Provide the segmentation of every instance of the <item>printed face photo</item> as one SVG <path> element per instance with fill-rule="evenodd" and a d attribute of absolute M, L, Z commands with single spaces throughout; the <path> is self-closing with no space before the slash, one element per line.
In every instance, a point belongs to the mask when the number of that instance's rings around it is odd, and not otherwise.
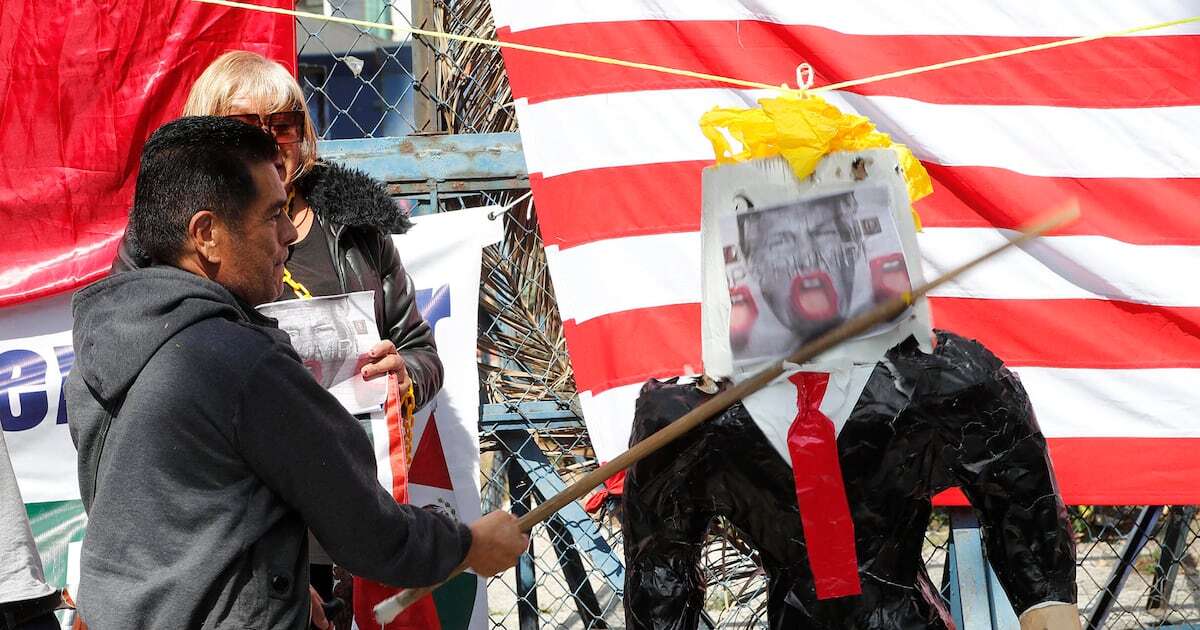
<path fill-rule="evenodd" d="M 380 339 L 375 320 L 374 293 L 368 291 L 309 299 L 274 302 L 262 305 L 257 309 L 277 321 L 279 329 L 288 334 L 293 348 L 316 382 L 328 391 L 352 414 L 371 413 L 378 410 L 386 399 L 388 378 L 364 379 L 360 369 L 371 360 L 367 353 Z"/>
<path fill-rule="evenodd" d="M 780 357 L 823 334 L 852 317 L 912 288 L 890 204 L 890 193 L 882 186 L 864 186 L 851 191 L 813 196 L 787 204 L 760 209 L 745 195 L 736 196 L 733 213 L 720 223 L 731 302 L 730 334 L 735 363 L 747 364 Z"/>
<path fill-rule="evenodd" d="M 280 328 L 289 334 L 294 348 L 305 366 L 322 386 L 328 388 L 334 384 L 348 364 L 352 370 L 359 354 L 358 344 L 344 301 L 323 301 L 308 304 L 305 317 L 288 317 L 288 310 L 279 310 L 272 313 L 279 321 Z"/>

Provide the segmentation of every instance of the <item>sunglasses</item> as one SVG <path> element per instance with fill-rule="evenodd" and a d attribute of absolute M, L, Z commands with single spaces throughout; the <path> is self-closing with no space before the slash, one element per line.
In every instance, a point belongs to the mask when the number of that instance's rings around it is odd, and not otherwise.
<path fill-rule="evenodd" d="M 264 129 L 272 135 L 278 144 L 289 144 L 302 141 L 304 126 L 304 112 L 300 110 L 271 113 L 265 116 L 257 114 L 247 114 L 229 115 L 225 117 L 236 120 Z"/>

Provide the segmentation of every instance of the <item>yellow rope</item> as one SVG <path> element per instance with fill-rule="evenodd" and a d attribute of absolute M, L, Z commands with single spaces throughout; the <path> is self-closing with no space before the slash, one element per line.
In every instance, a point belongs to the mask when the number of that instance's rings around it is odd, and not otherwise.
<path fill-rule="evenodd" d="M 1164 22 L 1095 35 L 1084 36 L 975 56 L 893 72 L 880 74 L 858 79 L 845 81 L 815 88 L 811 91 L 824 91 L 842 89 L 848 87 L 901 77 L 962 65 L 1076 44 L 1107 38 L 1121 36 L 1195 22 L 1200 22 L 1200 16 Z"/>
<path fill-rule="evenodd" d="M 506 42 L 476 37 L 361 20 L 296 11 L 281 8 L 261 6 L 228 0 L 194 0 L 203 3 L 280 14 L 338 23 L 348 24 L 365 28 L 377 28 L 409 33 L 417 35 L 519 50 L 658 72 L 668 74 L 715 81 L 747 87 L 780 90 L 780 86 L 736 79 L 668 67 L 536 46 Z"/>
<path fill-rule="evenodd" d="M 370 28 L 406 32 L 415 35 L 493 46 L 624 67 L 712 81 L 737 86 L 791 92 L 804 91 L 776 85 L 614 58 L 443 32 L 342 17 L 317 14 L 251 4 L 229 0 L 194 0 L 202 3 L 293 16 Z M 1200 16 L 1140 26 L 1101 34 L 1078 37 L 955 60 L 866 77 L 813 88 L 809 91 L 822 92 L 912 75 L 940 69 L 1108 38 L 1161 29 L 1184 24 L 1200 22 Z"/>

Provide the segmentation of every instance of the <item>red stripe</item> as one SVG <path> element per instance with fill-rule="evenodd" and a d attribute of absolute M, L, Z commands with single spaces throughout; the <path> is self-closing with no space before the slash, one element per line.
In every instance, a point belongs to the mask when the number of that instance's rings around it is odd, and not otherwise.
<path fill-rule="evenodd" d="M 1051 458 L 1064 502 L 1070 505 L 1183 505 L 1200 503 L 1200 459 L 1195 456 L 1200 450 L 1200 438 L 1050 438 L 1049 443 Z M 965 498 L 957 489 L 939 494 L 934 500 L 937 505 L 967 505 Z"/>
<path fill-rule="evenodd" d="M 578 390 L 598 392 L 659 377 L 676 376 L 687 373 L 698 373 L 702 370 L 700 340 L 700 304 L 693 303 L 618 312 L 587 320 L 578 324 L 571 320 L 562 322 Z"/>
<path fill-rule="evenodd" d="M 395 373 L 389 373 L 388 378 L 388 394 L 385 405 L 385 411 L 388 436 L 388 459 L 392 474 L 392 483 L 391 494 L 398 503 L 405 504 L 409 502 L 408 482 L 408 470 L 407 451 L 405 445 L 404 424 L 401 407 L 401 400 L 398 388 L 398 378 Z"/>
<path fill-rule="evenodd" d="M 1060 487 L 1067 504 L 1200 504 L 1200 486 L 1193 482 L 1200 477 L 1200 438 L 1054 438 L 1049 440 Z M 566 321 L 564 325 L 580 391 L 590 390 L 596 393 L 612 387 L 681 373 L 683 365 L 699 366 L 699 304 L 692 304 L 625 312 L 595 318 L 578 325 Z M 1176 309 L 1154 309 L 1167 313 L 1130 314 L 1136 321 L 1124 320 L 1104 327 L 1106 342 L 1130 343 L 1135 335 L 1120 332 L 1125 326 L 1140 326 L 1136 319 L 1159 317 L 1168 322 L 1179 315 Z M 1030 345 L 1028 350 L 1063 354 L 1088 349 L 1084 346 L 1052 347 L 1065 345 L 1061 330 L 1039 332 L 1041 346 Z M 969 317 L 971 308 L 981 317 L 984 301 L 956 300 L 939 300 L 937 315 L 958 308 L 957 317 Z M 1062 321 L 1078 321 L 1079 309 L 1109 303 L 1062 300 Z M 1008 309 L 1009 314 L 1022 309 L 1048 308 L 1051 304 L 995 301 L 988 305 L 994 309 Z M 937 500 L 940 505 L 966 505 L 959 492 L 942 493 Z M 1158 353 L 1168 349 L 1184 335 L 1182 330 L 1160 345 Z M 1097 469 L 1105 471 L 1102 483 L 1096 476 Z M 992 347 L 1003 357 L 1008 350 Z M 985 334 L 983 342 L 995 345 Z M 1079 329 L 1098 330 L 1082 324 Z M 1176 352 L 1186 354 L 1186 347 Z"/>
<path fill-rule="evenodd" d="M 934 181 L 935 193 L 918 202 L 917 207 L 924 225 L 932 227 L 993 227 L 1016 228 L 1052 208 L 1073 199 L 1080 203 L 1081 219 L 1053 234 L 1101 235 L 1132 243 L 1153 245 L 1176 244 L 1187 245 L 1200 244 L 1200 212 L 1192 211 L 1200 198 L 1200 179 L 1069 178 L 1029 176 L 998 168 L 969 166 L 946 166 L 925 162 L 926 167 Z"/>
<path fill-rule="evenodd" d="M 538 221 L 545 243 L 567 247 L 618 236 L 633 236 L 698 230 L 701 204 L 701 170 L 713 161 L 690 161 L 585 170 L 547 178 L 536 172 L 530 175 L 531 188 L 538 207 Z"/>
<path fill-rule="evenodd" d="M 815 86 L 1054 41 L 1063 38 L 948 35 L 850 35 L 815 26 L 781 25 L 757 21 L 679 21 L 645 20 L 564 25 L 514 32 L 507 27 L 496 30 L 500 40 L 616 58 L 777 85 L 783 83 L 795 85 L 795 68 L 806 61 L 816 69 Z M 1113 38 L 1009 57 L 850 88 L 857 93 L 901 96 L 937 103 L 1039 105 L 1098 108 L 1200 105 L 1200 83 L 1194 80 L 1191 69 L 1200 66 L 1200 36 L 1145 36 Z M 507 49 L 503 52 L 514 96 L 534 102 L 588 94 L 717 86 L 711 81 Z"/>
<path fill-rule="evenodd" d="M 1073 299 L 1053 300 L 997 300 L 958 298 L 931 298 L 934 325 L 979 340 L 1009 365 L 1066 368 L 1200 368 L 1200 308 L 1168 307 L 1100 300 Z M 1103 331 L 1103 342 L 1097 340 L 1097 331 Z"/>
<path fill-rule="evenodd" d="M 1098 300 L 995 300 L 960 298 L 931 298 L 935 325 L 980 341 L 1010 366 L 1100 369 L 1200 368 L 1200 308 L 1167 307 Z M 578 324 L 564 321 L 565 332 L 579 390 L 597 392 L 657 377 L 673 376 L 701 370 L 700 304 L 694 303 L 617 312 L 599 316 Z M 1098 330 L 1104 330 L 1104 343 L 1095 342 Z"/>
<path fill-rule="evenodd" d="M 999 168 L 926 165 L 934 181 L 934 193 L 916 204 L 925 227 L 981 227 L 1016 228 L 1067 199 L 1078 200 L 1083 218 L 1053 233 L 1061 235 L 1099 235 L 1137 244 L 1200 244 L 1200 212 L 1193 211 L 1200 196 L 1200 179 L 1131 179 L 1109 178 L 1081 179 L 1028 176 Z M 534 173 L 531 178 L 544 242 L 564 248 L 609 238 L 699 230 L 701 199 L 701 172 L 711 161 L 688 161 L 585 170 L 546 178 Z"/>

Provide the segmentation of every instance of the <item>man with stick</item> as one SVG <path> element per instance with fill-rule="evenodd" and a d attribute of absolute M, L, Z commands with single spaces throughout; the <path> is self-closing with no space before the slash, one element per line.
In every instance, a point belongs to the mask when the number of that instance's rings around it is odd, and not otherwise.
<path fill-rule="evenodd" d="M 278 297 L 284 263 L 297 233 L 288 219 L 277 146 L 267 133 L 240 122 L 214 117 L 188 117 L 166 124 L 151 137 L 144 148 L 130 220 L 133 235 L 156 265 L 112 276 L 79 292 L 74 300 L 76 362 L 66 392 L 71 432 L 78 450 L 81 492 L 90 521 L 81 556 L 80 616 L 93 630 L 177 627 L 234 628 L 307 628 L 310 612 L 306 531 L 311 529 L 333 558 L 356 574 L 404 588 L 435 584 L 461 564 L 489 576 L 515 564 L 527 541 L 510 514 L 494 512 L 469 527 L 432 512 L 397 504 L 378 483 L 370 444 L 357 422 L 305 370 L 284 333 L 252 307 Z"/>

